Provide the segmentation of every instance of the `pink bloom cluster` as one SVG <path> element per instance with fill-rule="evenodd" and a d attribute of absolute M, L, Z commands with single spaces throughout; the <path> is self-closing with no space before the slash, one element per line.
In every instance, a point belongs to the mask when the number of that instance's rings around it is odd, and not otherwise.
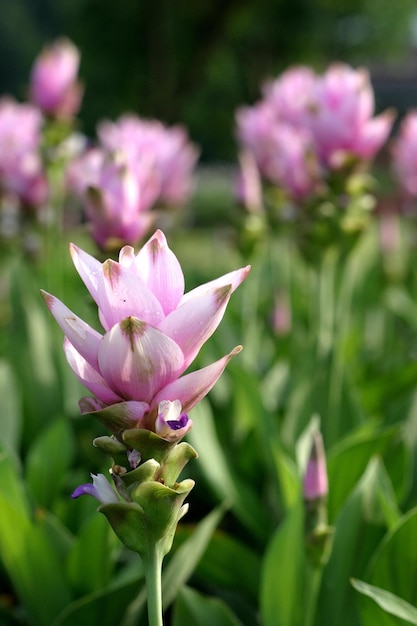
<path fill-rule="evenodd" d="M 31 207 L 37 207 L 44 203 L 48 194 L 47 183 L 41 156 L 41 132 L 43 121 L 40 111 L 29 103 L 18 103 L 11 98 L 5 97 L 0 100 L 0 191 L 2 196 L 14 198 L 25 205 Z"/>
<path fill-rule="evenodd" d="M 145 120 L 133 114 L 123 116 L 117 122 L 103 121 L 98 126 L 98 145 L 88 150 L 71 164 L 68 173 L 68 186 L 83 202 L 94 240 L 102 249 L 111 248 L 117 244 L 136 244 L 148 231 L 155 216 L 150 210 L 156 203 L 167 204 L 183 204 L 191 192 L 193 170 L 199 155 L 195 146 L 189 142 L 187 134 L 180 126 L 168 127 L 156 120 Z"/>
<path fill-rule="evenodd" d="M 410 110 L 402 121 L 399 133 L 393 143 L 392 150 L 392 166 L 396 177 L 403 190 L 411 197 L 417 197 L 417 110 Z"/>
<path fill-rule="evenodd" d="M 116 434 L 126 428 L 147 428 L 170 440 L 173 430 L 178 438 L 190 427 L 186 413 L 204 397 L 216 382 L 230 359 L 240 351 L 240 346 L 213 364 L 196 371 L 182 375 L 196 357 L 201 347 L 216 329 L 222 318 L 231 295 L 249 273 L 249 266 L 232 272 L 184 294 L 184 276 L 177 258 L 169 248 L 163 232 L 157 231 L 136 255 L 132 247 L 126 246 L 120 250 L 119 262 L 108 260 L 102 263 L 72 244 L 71 251 L 75 266 L 98 307 L 100 320 L 105 332 L 100 334 L 78 317 L 54 296 L 43 293 L 48 307 L 65 334 L 64 350 L 69 364 L 82 383 L 96 398 L 82 398 L 80 405 L 82 413 L 97 412 L 97 416 Z"/>
<path fill-rule="evenodd" d="M 314 192 L 325 178 L 329 170 L 338 169 L 351 160 L 367 161 L 373 158 L 386 140 L 390 132 L 393 120 L 393 112 L 387 111 L 374 118 L 374 96 L 368 73 L 363 69 L 356 70 L 345 64 L 334 63 L 321 76 L 304 66 L 289 69 L 275 80 L 265 85 L 262 99 L 252 107 L 244 107 L 237 111 L 237 137 L 242 148 L 253 154 L 262 177 L 266 180 L 285 189 L 294 200 L 303 200 Z"/>
<path fill-rule="evenodd" d="M 44 49 L 35 61 L 32 69 L 30 81 L 30 94 L 31 100 L 44 114 L 59 118 L 71 118 L 79 111 L 83 90 L 77 79 L 80 60 L 79 52 L 73 43 L 66 39 L 60 39 Z"/>

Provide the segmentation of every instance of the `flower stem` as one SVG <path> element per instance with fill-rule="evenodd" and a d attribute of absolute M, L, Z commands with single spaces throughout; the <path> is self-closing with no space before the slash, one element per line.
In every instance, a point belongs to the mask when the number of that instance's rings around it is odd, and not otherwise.
<path fill-rule="evenodd" d="M 160 553 L 160 551 L 157 546 L 154 546 L 147 555 L 143 557 L 147 589 L 148 618 L 149 626 L 163 626 L 162 605 L 162 596 L 161 577 L 163 556 Z"/>

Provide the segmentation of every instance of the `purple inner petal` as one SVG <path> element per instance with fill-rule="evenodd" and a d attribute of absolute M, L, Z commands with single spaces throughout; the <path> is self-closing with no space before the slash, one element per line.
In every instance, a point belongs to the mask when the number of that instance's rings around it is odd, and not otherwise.
<path fill-rule="evenodd" d="M 96 498 L 97 498 L 97 490 L 92 483 L 88 483 L 84 484 L 77 487 L 72 494 L 71 498 L 77 498 L 82 495 L 90 495 Z"/>
<path fill-rule="evenodd" d="M 174 430 L 178 430 L 186 426 L 186 425 L 188 421 L 188 416 L 186 413 L 182 413 L 179 418 L 178 420 L 169 420 L 166 422 L 171 429 Z"/>

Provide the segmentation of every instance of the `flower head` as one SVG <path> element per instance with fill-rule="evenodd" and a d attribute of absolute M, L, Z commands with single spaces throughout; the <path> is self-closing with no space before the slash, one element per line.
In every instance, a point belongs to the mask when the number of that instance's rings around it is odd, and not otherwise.
<path fill-rule="evenodd" d="M 21 202 L 32 207 L 39 207 L 46 200 L 48 193 L 46 177 L 43 167 L 40 149 L 41 139 L 41 130 L 43 122 L 42 115 L 33 105 L 17 103 L 12 98 L 1 98 L 0 103 L 0 189 L 3 194 L 15 196 Z"/>
<path fill-rule="evenodd" d="M 317 79 L 316 88 L 312 96 L 310 110 L 309 125 L 314 137 L 318 153 L 324 164 L 331 168 L 337 168 L 342 165 L 347 157 L 352 156 L 365 160 L 372 159 L 387 139 L 393 123 L 393 112 L 387 111 L 374 118 L 374 96 L 368 73 L 364 68 L 356 70 L 347 65 L 336 63 L 330 66 L 324 74 Z"/>
<path fill-rule="evenodd" d="M 162 433 L 170 439 L 176 430 L 178 435 L 189 428 L 186 414 L 207 394 L 219 377 L 230 359 L 241 350 L 240 346 L 219 360 L 199 370 L 183 375 L 198 353 L 201 347 L 216 329 L 222 318 L 231 295 L 249 273 L 249 266 L 239 269 L 185 293 L 183 272 L 177 258 L 169 248 L 163 232 L 157 231 L 136 255 L 132 247 L 126 246 L 121 249 L 118 262 L 108 260 L 102 263 L 75 246 L 71 247 L 72 257 L 77 270 L 97 305 L 104 334 L 97 332 L 53 296 L 43 293 L 48 307 L 65 334 L 64 348 L 68 362 L 77 376 L 94 397 L 81 399 L 80 406 L 82 413 L 93 413 L 116 434 L 127 428 L 139 427 Z"/>
<path fill-rule="evenodd" d="M 36 59 L 32 69 L 31 76 L 30 93 L 32 102 L 40 108 L 45 114 L 65 118 L 70 118 L 78 111 L 82 96 L 82 89 L 77 79 L 80 57 L 78 49 L 68 39 L 60 39 L 50 46 L 46 47 Z"/>
<path fill-rule="evenodd" d="M 142 183 L 152 177 L 153 183 L 157 188 L 157 197 L 161 202 L 169 204 L 182 204 L 187 200 L 192 188 L 191 176 L 198 157 L 198 151 L 194 145 L 189 142 L 186 131 L 180 126 L 167 127 L 157 120 L 146 120 L 134 115 L 125 115 L 115 122 L 104 121 L 99 124 L 98 133 L 101 144 L 106 150 L 120 152 L 124 154 L 134 170 L 141 179 Z M 152 203 L 157 199 L 153 197 Z"/>

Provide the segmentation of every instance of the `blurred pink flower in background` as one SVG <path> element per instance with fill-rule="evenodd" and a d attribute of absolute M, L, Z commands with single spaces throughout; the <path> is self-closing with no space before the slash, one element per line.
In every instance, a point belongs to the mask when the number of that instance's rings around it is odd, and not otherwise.
<path fill-rule="evenodd" d="M 236 113 L 237 140 L 241 149 L 250 151 L 253 155 L 263 179 L 285 190 L 294 201 L 304 200 L 321 190 L 332 169 L 338 169 L 354 161 L 358 164 L 370 161 L 388 138 L 393 122 L 394 115 L 391 110 L 374 117 L 374 96 L 368 73 L 363 69 L 356 70 L 342 63 L 334 63 L 321 76 L 306 66 L 298 66 L 287 70 L 276 79 L 266 83 L 263 88 L 263 98 L 252 106 L 239 108 Z"/>
<path fill-rule="evenodd" d="M 267 101 L 261 101 L 250 107 L 242 107 L 237 110 L 236 118 L 237 124 L 237 137 L 239 142 L 243 149 L 251 153 L 254 157 L 260 172 L 262 176 L 266 176 L 266 171 L 271 152 L 273 151 L 273 141 L 271 137 L 271 133 L 277 121 L 273 108 Z"/>
<path fill-rule="evenodd" d="M 292 126 L 286 123 L 277 123 L 270 131 L 270 139 L 269 152 L 264 169 L 266 178 L 273 183 L 286 189 L 292 198 L 299 200 L 305 199 L 316 191 L 320 176 L 319 165 L 317 161 L 311 136 L 308 130 Z"/>
<path fill-rule="evenodd" d="M 417 197 L 417 110 L 410 110 L 403 119 L 400 128 L 399 133 L 393 143 L 391 152 L 392 160 L 392 167 L 395 175 L 402 189 L 410 196 Z"/>
<path fill-rule="evenodd" d="M 203 398 L 215 383 L 232 357 L 240 351 L 240 346 L 211 365 L 182 376 L 197 355 L 201 347 L 219 325 L 231 295 L 248 274 L 250 266 L 234 271 L 184 294 L 184 276 L 177 258 L 169 248 L 162 232 L 158 230 L 136 255 L 132 247 L 126 246 L 120 251 L 119 262 L 108 260 L 102 263 L 75 246 L 71 248 L 73 260 L 76 268 L 98 307 L 100 320 L 105 332 L 101 335 L 73 313 L 54 296 L 44 293 L 45 302 L 66 336 L 64 347 L 68 362 L 82 383 L 96 398 L 83 398 L 79 403 L 82 413 L 95 412 L 114 432 L 124 428 L 138 427 L 158 431 L 175 422 L 174 429 L 188 427 L 180 411 L 187 412 Z M 174 407 L 162 403 L 167 401 L 176 403 Z"/>
<path fill-rule="evenodd" d="M 140 240 L 148 231 L 152 220 L 152 214 L 145 209 L 149 208 L 141 202 L 141 189 L 138 181 L 131 170 L 128 164 L 112 159 L 104 159 L 95 185 L 88 186 L 85 191 L 84 203 L 86 215 L 90 225 L 92 236 L 101 249 L 114 249 L 125 243 L 133 244 Z"/>
<path fill-rule="evenodd" d="M 38 109 L 30 104 L 23 104 L 15 102 L 12 98 L 0 98 L 0 191 L 3 196 L 15 197 L 22 203 L 31 207 L 38 207 L 46 201 L 48 194 L 48 188 L 40 151 L 41 145 L 41 130 L 43 122 L 42 116 Z"/>
<path fill-rule="evenodd" d="M 33 103 L 41 109 L 45 114 L 60 118 L 71 118 L 79 111 L 83 90 L 77 78 L 80 60 L 79 51 L 72 42 L 65 38 L 59 40 L 44 49 L 36 59 L 33 66 L 30 79 L 30 97 Z"/>
<path fill-rule="evenodd" d="M 259 213 L 263 210 L 262 191 L 262 184 L 258 167 L 252 153 L 248 150 L 243 150 L 239 156 L 239 161 L 240 167 L 237 176 L 235 186 L 235 194 L 239 203 L 245 206 L 248 211 L 252 213 Z"/>
<path fill-rule="evenodd" d="M 119 248 L 124 244 L 134 245 L 147 234 L 157 215 L 153 209 L 164 204 L 184 204 L 191 193 L 194 168 L 198 157 L 198 150 L 188 139 L 186 132 L 180 127 L 167 128 L 161 122 L 154 120 L 143 120 L 134 115 L 125 115 L 118 122 L 103 121 L 97 126 L 98 142 L 95 147 L 89 147 L 67 167 L 67 185 L 70 192 L 77 197 L 84 209 L 94 240 L 102 249 Z"/>
<path fill-rule="evenodd" d="M 237 115 L 237 130 L 239 139 L 244 148 L 253 154 L 262 177 L 273 184 L 281 186 L 289 193 L 292 198 L 299 199 L 305 198 L 313 192 L 319 179 L 319 168 L 314 149 L 313 139 L 309 130 L 291 125 L 276 118 L 272 107 L 269 103 L 261 102 L 254 106 L 240 109 Z"/>
<path fill-rule="evenodd" d="M 354 156 L 365 160 L 372 159 L 387 139 L 392 127 L 394 116 L 393 111 L 387 111 L 374 118 L 374 96 L 368 73 L 364 68 L 356 70 L 347 65 L 339 63 L 333 63 L 323 75 L 317 78 L 315 89 L 311 97 L 309 124 L 314 137 L 318 154 L 324 163 L 331 168 L 337 168 L 343 165 L 348 156 Z"/>
<path fill-rule="evenodd" d="M 147 169 L 156 177 L 159 185 L 158 200 L 163 203 L 170 204 L 182 204 L 187 201 L 192 189 L 192 174 L 198 158 L 198 150 L 189 140 L 186 131 L 180 126 L 167 127 L 159 121 L 142 119 L 135 115 L 131 114 L 123 116 L 116 122 L 104 121 L 98 125 L 98 136 L 102 145 L 109 150 L 123 152 L 134 170 L 137 169 L 139 177 L 141 172 Z"/>
<path fill-rule="evenodd" d="M 316 75 L 311 68 L 304 66 L 296 66 L 284 71 L 276 80 L 266 82 L 263 88 L 264 99 L 269 102 L 278 119 L 298 127 L 308 127 L 308 116 L 309 114 L 317 79 Z"/>
<path fill-rule="evenodd" d="M 67 171 L 67 184 L 69 189 L 79 200 L 83 207 L 91 235 L 99 247 L 104 250 L 118 249 L 125 244 L 135 244 L 146 235 L 154 219 L 154 214 L 149 211 L 157 193 L 154 185 L 149 188 L 153 180 L 151 176 L 140 181 L 136 170 L 135 173 L 123 154 L 110 153 L 101 148 L 89 148 L 78 158 L 69 164 Z"/>

